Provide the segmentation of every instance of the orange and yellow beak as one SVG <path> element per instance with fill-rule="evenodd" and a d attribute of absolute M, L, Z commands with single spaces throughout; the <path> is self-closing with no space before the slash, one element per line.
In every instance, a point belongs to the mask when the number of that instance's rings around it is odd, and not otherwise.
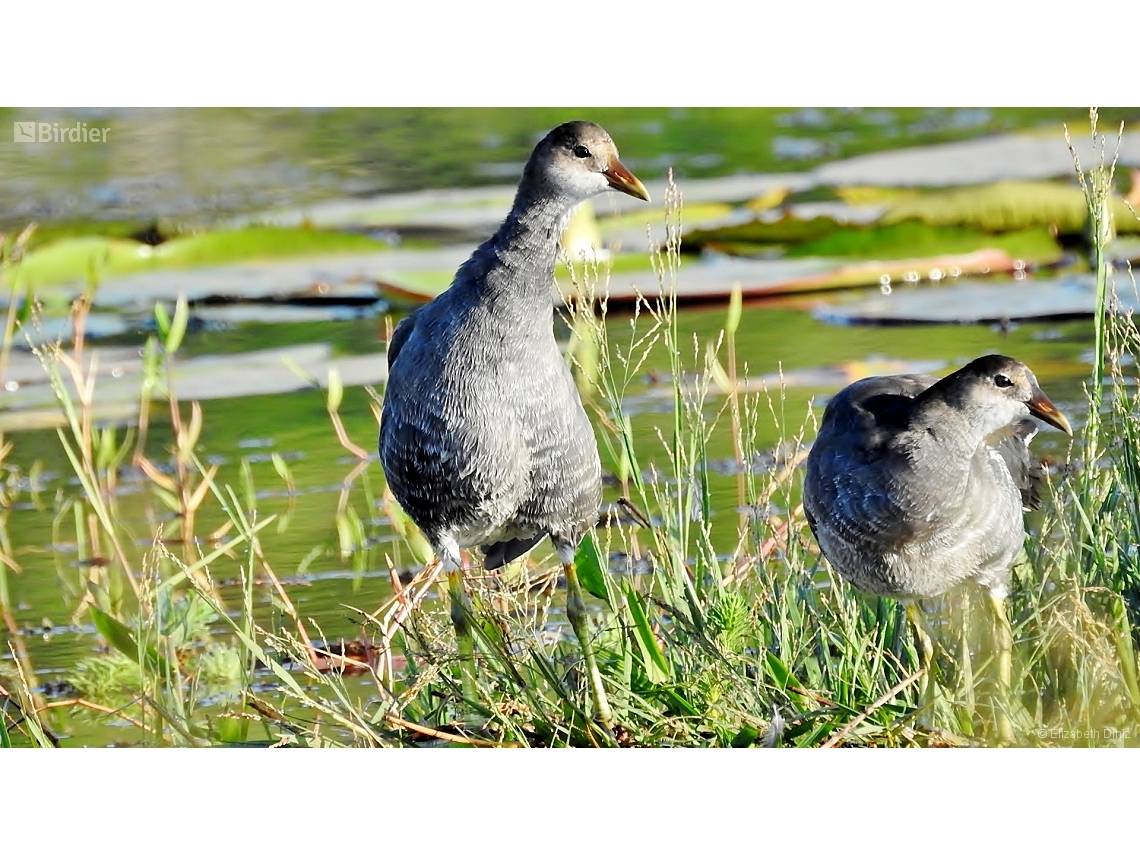
<path fill-rule="evenodd" d="M 1029 410 L 1034 416 L 1072 436 L 1072 429 L 1066 417 L 1041 390 L 1035 388 L 1033 395 L 1026 403 Z"/>
<path fill-rule="evenodd" d="M 610 187 L 614 189 L 645 201 L 651 201 L 650 196 L 643 183 L 618 161 L 614 160 L 609 167 L 603 173 L 606 177 Z"/>

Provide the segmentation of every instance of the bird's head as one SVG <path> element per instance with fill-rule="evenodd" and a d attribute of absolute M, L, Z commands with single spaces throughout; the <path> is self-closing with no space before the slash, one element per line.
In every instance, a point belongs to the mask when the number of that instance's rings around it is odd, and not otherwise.
<path fill-rule="evenodd" d="M 959 406 L 974 412 L 976 418 L 986 421 L 990 431 L 999 429 L 1029 414 L 1071 435 L 1072 429 L 1067 419 L 1044 393 L 1032 371 L 1023 362 L 997 353 L 974 360 L 947 379 L 953 378 L 947 397 Z"/>
<path fill-rule="evenodd" d="M 576 204 L 610 189 L 614 189 L 648 202 L 651 198 L 643 183 L 620 162 L 616 147 L 607 132 L 594 122 L 574 121 L 559 125 L 538 143 L 525 167 L 523 183 L 533 192 L 560 196 Z"/>

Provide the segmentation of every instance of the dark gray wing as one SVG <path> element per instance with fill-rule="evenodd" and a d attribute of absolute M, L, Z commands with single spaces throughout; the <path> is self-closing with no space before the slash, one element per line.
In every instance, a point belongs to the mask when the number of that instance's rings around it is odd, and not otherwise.
<path fill-rule="evenodd" d="M 423 307 L 419 307 L 400 321 L 393 332 L 387 351 L 387 364 L 390 371 L 397 359 L 400 351 L 415 327 L 417 316 Z"/>
<path fill-rule="evenodd" d="M 907 428 L 915 397 L 935 382 L 935 378 L 919 375 L 899 375 L 868 378 L 850 385 L 831 399 L 825 410 L 818 435 L 809 454 L 803 495 L 806 518 L 821 548 L 831 535 L 847 543 L 867 542 L 868 550 L 879 541 L 904 542 L 915 535 L 916 521 L 904 511 L 912 497 L 907 489 L 897 488 L 898 470 L 906 466 L 905 459 L 895 447 L 895 438 Z"/>

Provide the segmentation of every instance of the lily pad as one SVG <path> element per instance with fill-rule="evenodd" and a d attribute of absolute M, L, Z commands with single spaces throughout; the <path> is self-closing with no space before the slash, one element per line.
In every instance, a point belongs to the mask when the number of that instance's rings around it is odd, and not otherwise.
<path fill-rule="evenodd" d="M 1062 249 L 1043 226 L 995 236 L 966 226 L 935 227 L 914 219 L 885 226 L 852 226 L 837 230 L 820 239 L 805 242 L 787 251 L 790 257 L 821 256 L 872 259 L 890 259 L 969 252 L 984 248 L 1003 249 L 1012 256 L 1037 263 L 1050 263 L 1062 257 Z"/>
<path fill-rule="evenodd" d="M 786 217 L 770 222 L 756 221 L 715 230 L 695 231 L 685 237 L 683 247 L 687 250 L 711 248 L 734 255 L 760 254 L 765 251 L 780 250 L 788 257 L 832 257 L 850 259 L 887 260 L 966 253 L 988 248 L 1002 250 L 1017 258 L 1038 263 L 1050 263 L 1062 257 L 1062 250 L 1044 225 L 996 235 L 965 225 L 939 226 L 912 219 L 885 225 L 841 224 L 832 217 L 800 218 Z"/>
<path fill-rule="evenodd" d="M 29 253 L 13 274 L 19 284 L 40 288 L 86 281 L 99 281 L 106 277 L 158 269 L 216 266 L 233 262 L 347 253 L 380 252 L 388 249 L 388 245 L 364 235 L 302 228 L 295 229 L 253 227 L 239 230 L 200 233 L 176 238 L 154 247 L 134 240 L 94 236 L 62 239 Z"/>
<path fill-rule="evenodd" d="M 95 281 L 110 273 L 122 274 L 147 269 L 151 264 L 154 250 L 151 246 L 129 239 L 94 236 L 63 239 L 28 253 L 10 275 L 22 286 L 29 285 L 35 289 L 65 283 Z"/>
<path fill-rule="evenodd" d="M 243 261 L 282 258 L 311 255 L 370 252 L 380 252 L 389 248 L 389 244 L 361 234 L 305 228 L 289 229 L 285 228 L 253 227 L 240 230 L 209 232 L 177 238 L 155 248 L 155 255 L 161 264 L 178 267 L 210 266 Z"/>
<path fill-rule="evenodd" d="M 795 244 L 811 240 L 818 240 L 842 228 L 840 223 L 829 217 L 816 217 L 804 220 L 789 216 L 784 216 L 777 220 L 767 221 L 760 219 L 741 224 L 712 229 L 696 229 L 684 236 L 682 246 L 685 251 L 697 251 L 706 246 L 721 244 L 737 244 L 748 243 L 760 245 L 774 245 Z"/>
<path fill-rule="evenodd" d="M 665 216 L 663 207 L 648 207 L 600 218 L 598 223 L 602 233 L 605 237 L 624 229 L 635 228 L 644 229 L 647 223 L 659 223 L 664 221 Z M 731 205 L 724 203 L 685 203 L 683 210 L 684 221 L 688 223 L 713 222 L 729 216 L 734 210 Z"/>
<path fill-rule="evenodd" d="M 1073 318 L 1093 315 L 1096 303 L 1095 276 L 1067 276 L 1056 279 L 1032 279 L 1002 284 L 963 280 L 954 285 L 903 290 L 844 305 L 820 306 L 814 313 L 818 319 L 841 324 L 961 324 Z M 1117 292 L 1120 310 L 1134 310 L 1137 302 L 1129 287 Z"/>
<path fill-rule="evenodd" d="M 883 218 L 885 225 L 912 219 L 934 226 L 968 226 L 995 233 L 1017 231 L 1040 226 L 1053 226 L 1062 234 L 1080 234 L 1088 217 L 1084 193 L 1078 187 L 1051 182 L 1017 182 L 1007 181 L 989 185 L 952 190 L 901 199 L 893 203 Z M 1118 233 L 1140 232 L 1140 222 L 1120 198 L 1113 199 L 1113 212 Z"/>
<path fill-rule="evenodd" d="M 387 378 L 387 362 L 374 354 L 335 356 L 327 342 L 236 353 L 207 355 L 175 360 L 171 366 L 172 378 L 183 400 L 209 400 L 274 394 L 326 386 L 331 371 L 335 371 L 345 387 L 382 384 Z M 15 388 L 0 390 L 0 431 L 35 430 L 64 424 L 66 420 L 36 356 L 25 352 L 11 353 L 9 378 L 16 380 Z M 98 391 L 93 407 L 96 419 L 123 423 L 137 417 L 140 382 L 145 366 L 137 348 L 107 348 L 91 347 L 84 350 L 88 363 L 95 356 L 99 370 Z"/>

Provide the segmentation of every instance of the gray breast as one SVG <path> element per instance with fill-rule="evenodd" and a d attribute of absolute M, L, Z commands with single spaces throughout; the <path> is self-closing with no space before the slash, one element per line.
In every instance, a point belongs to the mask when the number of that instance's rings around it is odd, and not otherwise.
<path fill-rule="evenodd" d="M 825 556 L 842 576 L 862 590 L 899 599 L 935 596 L 969 579 L 993 588 L 1004 585 L 1008 569 L 1024 542 L 1022 490 L 1013 475 L 1024 481 L 1029 465 L 1014 473 L 1005 459 L 1028 460 L 1023 436 L 1012 429 L 985 437 L 965 451 L 912 424 L 916 397 L 937 382 L 929 376 L 874 377 L 849 386 L 830 401 L 809 457 L 804 489 L 804 504 L 810 525 Z M 958 431 L 954 412 L 947 412 L 941 433 Z"/>
<path fill-rule="evenodd" d="M 380 457 L 396 499 L 438 549 L 450 538 L 460 547 L 487 546 L 489 567 L 517 557 L 548 534 L 574 545 L 596 520 L 601 496 L 600 468 L 593 431 L 554 338 L 551 321 L 521 330 L 484 306 L 464 300 L 459 296 L 439 299 L 402 324 L 386 396 L 380 438 Z"/>

